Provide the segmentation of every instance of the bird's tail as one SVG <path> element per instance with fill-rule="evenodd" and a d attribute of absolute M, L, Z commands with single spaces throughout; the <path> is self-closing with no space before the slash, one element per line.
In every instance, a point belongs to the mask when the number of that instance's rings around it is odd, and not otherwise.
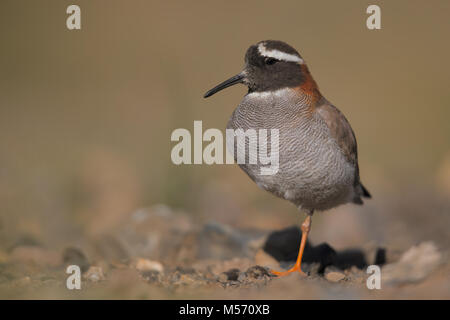
<path fill-rule="evenodd" d="M 370 198 L 372 197 L 368 190 L 366 189 L 362 183 L 360 183 L 360 186 L 362 190 L 362 196 L 366 198 Z"/>
<path fill-rule="evenodd" d="M 367 189 L 360 183 L 359 184 L 357 187 L 357 190 L 355 196 L 353 200 L 353 203 L 361 205 L 364 203 L 361 197 L 367 198 L 371 198 L 371 195 Z"/>

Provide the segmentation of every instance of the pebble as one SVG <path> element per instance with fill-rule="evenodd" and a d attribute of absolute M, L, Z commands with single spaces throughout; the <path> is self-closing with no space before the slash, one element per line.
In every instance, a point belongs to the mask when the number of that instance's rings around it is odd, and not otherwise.
<path fill-rule="evenodd" d="M 97 266 L 91 266 L 83 275 L 84 278 L 90 281 L 95 282 L 106 280 L 102 268 Z"/>
<path fill-rule="evenodd" d="M 228 281 L 228 277 L 227 274 L 223 273 L 222 272 L 219 276 L 218 274 L 217 280 L 220 282 L 226 282 Z"/>
<path fill-rule="evenodd" d="M 63 260 L 64 264 L 69 265 L 75 265 L 79 266 L 82 272 L 86 272 L 89 268 L 90 265 L 86 257 L 83 252 L 79 249 L 71 247 L 69 247 L 64 250 L 62 257 L 63 255 Z"/>
<path fill-rule="evenodd" d="M 225 274 L 227 276 L 227 280 L 232 281 L 237 281 L 239 279 L 240 271 L 239 269 L 235 268 L 234 268 L 222 273 Z"/>
<path fill-rule="evenodd" d="M 146 259 L 142 258 L 138 258 L 136 262 L 136 269 L 142 272 L 144 272 L 155 271 L 161 273 L 165 270 L 163 266 L 160 262 Z"/>
<path fill-rule="evenodd" d="M 246 275 L 251 278 L 254 279 L 261 279 L 267 277 L 271 278 L 271 275 L 267 269 L 263 267 L 257 265 L 251 267 L 246 271 Z"/>
<path fill-rule="evenodd" d="M 325 277 L 328 281 L 333 282 L 338 282 L 344 279 L 345 279 L 345 274 L 336 271 L 332 271 L 325 274 Z"/>

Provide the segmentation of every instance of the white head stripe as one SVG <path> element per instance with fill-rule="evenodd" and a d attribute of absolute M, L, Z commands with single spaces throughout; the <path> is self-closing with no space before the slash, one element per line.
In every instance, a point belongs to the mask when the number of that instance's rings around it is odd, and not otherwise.
<path fill-rule="evenodd" d="M 267 50 L 263 43 L 258 44 L 258 50 L 260 54 L 266 57 L 270 57 L 275 59 L 280 60 L 291 62 L 296 62 L 302 64 L 304 63 L 302 59 L 296 55 L 292 54 L 289 54 L 275 49 L 271 50 Z"/>

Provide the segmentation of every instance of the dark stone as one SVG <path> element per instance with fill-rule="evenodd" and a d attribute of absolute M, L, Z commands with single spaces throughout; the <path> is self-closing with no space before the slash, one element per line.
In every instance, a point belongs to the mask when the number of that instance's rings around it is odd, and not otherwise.
<path fill-rule="evenodd" d="M 297 257 L 298 252 L 301 238 L 301 233 L 300 229 L 296 226 L 292 226 L 282 230 L 272 232 L 269 236 L 264 245 L 263 250 L 272 256 L 279 261 L 295 261 Z M 307 241 L 306 248 L 308 248 L 309 244 Z"/>
<path fill-rule="evenodd" d="M 246 272 L 247 276 L 254 279 L 261 279 L 265 277 L 271 277 L 271 275 L 266 268 L 257 265 L 249 268 Z"/>
<path fill-rule="evenodd" d="M 334 266 L 342 270 L 355 266 L 361 269 L 367 266 L 367 262 L 364 252 L 359 249 L 351 249 L 338 252 L 326 243 L 314 246 L 307 240 L 305 247 L 302 262 L 306 264 L 319 264 L 318 271 L 322 275 L 326 267 L 330 266 Z M 281 230 L 272 232 L 263 247 L 263 250 L 280 262 L 292 262 L 296 261 L 299 249 L 301 238 L 301 231 L 299 227 L 294 226 Z M 383 261 L 383 251 L 377 252 L 377 261 Z"/>
<path fill-rule="evenodd" d="M 377 265 L 381 265 L 379 266 L 386 264 L 386 249 L 384 248 L 378 248 L 375 256 L 375 260 L 374 264 Z"/>
<path fill-rule="evenodd" d="M 63 255 L 63 261 L 65 265 L 78 265 L 83 273 L 87 271 L 89 269 L 90 265 L 89 261 L 81 250 L 76 248 L 70 247 L 69 247 L 64 250 Z"/>
<path fill-rule="evenodd" d="M 227 280 L 232 281 L 237 281 L 239 277 L 240 273 L 240 270 L 236 268 L 233 268 L 223 273 L 227 276 Z"/>
<path fill-rule="evenodd" d="M 195 269 L 191 267 L 183 267 L 177 266 L 175 270 L 176 271 L 180 273 L 181 274 L 185 274 L 187 275 L 192 274 L 190 275 L 195 274 L 197 273 Z"/>
<path fill-rule="evenodd" d="M 331 265 L 335 259 L 337 255 L 336 251 L 332 247 L 326 243 L 323 243 L 316 246 L 309 245 L 305 247 L 304 255 L 303 258 L 303 262 L 308 263 L 320 263 L 322 269 L 327 266 Z"/>
<path fill-rule="evenodd" d="M 339 252 L 338 252 L 332 265 L 342 270 L 343 270 L 353 267 L 351 266 L 356 266 L 357 268 L 362 269 L 366 267 L 367 266 L 367 262 L 364 254 L 362 250 L 356 249 L 348 249 L 350 250 L 346 250 Z"/>
<path fill-rule="evenodd" d="M 161 276 L 159 272 L 155 271 L 145 271 L 141 273 L 142 278 L 149 282 L 160 282 L 161 280 Z"/>

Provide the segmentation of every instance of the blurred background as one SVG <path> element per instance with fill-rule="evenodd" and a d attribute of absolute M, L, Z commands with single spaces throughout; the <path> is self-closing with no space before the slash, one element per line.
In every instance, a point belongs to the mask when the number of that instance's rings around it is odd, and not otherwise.
<path fill-rule="evenodd" d="M 237 86 L 206 100 L 202 98 L 204 91 L 242 70 L 244 52 L 251 44 L 268 39 L 282 40 L 297 48 L 306 61 L 323 94 L 346 115 L 357 135 L 361 178 L 374 197 L 361 207 L 348 205 L 315 216 L 311 237 L 314 242 L 326 241 L 339 249 L 374 241 L 380 245 L 407 247 L 423 240 L 433 240 L 439 248 L 447 248 L 450 243 L 448 232 L 450 209 L 450 71 L 449 15 L 450 1 L 294 1 L 196 2 L 156 1 L 27 1 L 3 0 L 0 5 L 0 250 L 6 257 L 18 244 L 35 243 L 57 250 L 106 234 L 114 234 L 138 209 L 161 205 L 184 212 L 196 225 L 215 220 L 234 227 L 273 230 L 300 223 L 303 218 L 292 205 L 262 191 L 235 165 L 174 165 L 171 161 L 171 132 L 178 127 L 193 130 L 193 120 L 202 120 L 204 128 L 225 128 L 228 119 L 247 89 Z M 371 3 L 381 6 L 382 29 L 373 31 L 366 29 L 366 9 Z M 66 7 L 73 3 L 80 5 L 82 29 L 71 31 L 66 28 Z"/>

